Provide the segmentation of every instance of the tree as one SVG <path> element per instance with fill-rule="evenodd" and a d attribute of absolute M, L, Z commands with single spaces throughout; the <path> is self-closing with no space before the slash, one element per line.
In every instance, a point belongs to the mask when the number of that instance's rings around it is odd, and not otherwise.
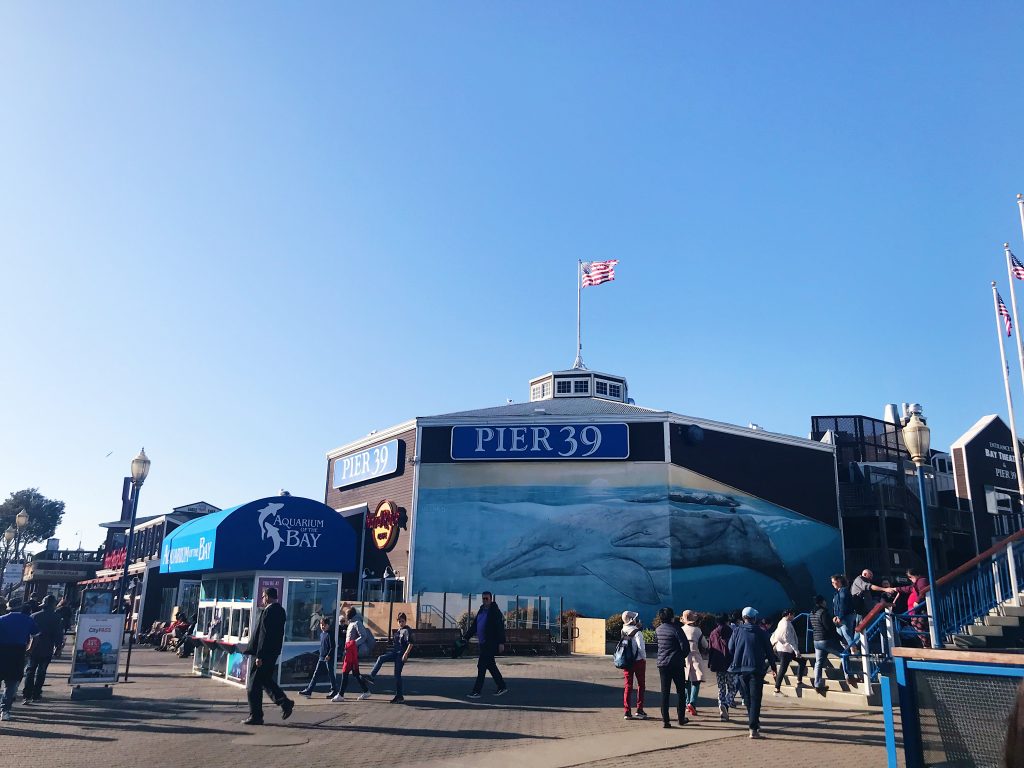
<path fill-rule="evenodd" d="M 35 542 L 43 541 L 53 536 L 63 517 L 65 505 L 63 501 L 50 499 L 40 494 L 37 488 L 29 488 L 10 494 L 7 500 L 0 504 L 0 534 L 10 527 L 17 527 L 15 518 L 23 509 L 30 517 L 28 524 L 20 533 L 19 547 Z M 14 541 L 7 542 L 5 537 L 0 535 L 0 564 L 5 567 L 14 557 Z"/>

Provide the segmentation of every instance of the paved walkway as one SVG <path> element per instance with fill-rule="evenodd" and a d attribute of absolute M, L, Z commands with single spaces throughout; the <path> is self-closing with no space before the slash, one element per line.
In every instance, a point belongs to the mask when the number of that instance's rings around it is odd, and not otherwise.
<path fill-rule="evenodd" d="M 289 721 L 281 722 L 278 709 L 267 703 L 267 727 L 247 727 L 238 723 L 247 715 L 244 690 L 218 681 L 199 679 L 188 674 L 191 663 L 144 648 L 133 653 L 131 682 L 118 685 L 113 700 L 70 701 L 66 681 L 68 662 L 54 661 L 42 704 L 16 705 L 11 722 L 0 723 L 0 752 L 11 766 L 34 762 L 55 768 L 99 761 L 105 768 L 180 768 L 183 760 L 210 768 L 258 764 L 286 764 L 314 768 L 352 761 L 364 766 L 412 765 L 421 767 L 474 766 L 502 766 L 620 768 L 623 755 L 641 755 L 644 768 L 674 765 L 680 760 L 762 768 L 825 764 L 831 768 L 885 765 L 884 740 L 880 715 L 818 710 L 770 697 L 761 713 L 765 740 L 748 740 L 742 709 L 733 723 L 721 723 L 710 700 L 701 701 L 703 714 L 682 728 L 663 729 L 658 718 L 659 694 L 650 693 L 647 711 L 656 718 L 649 721 L 624 721 L 621 716 L 621 677 L 606 658 L 507 658 L 500 660 L 511 692 L 503 698 L 486 695 L 476 703 L 464 698 L 475 672 L 475 660 L 415 660 L 405 667 L 406 706 L 388 704 L 393 690 L 386 666 L 370 700 L 333 703 L 320 696 L 309 700 L 294 695 L 298 705 Z"/>

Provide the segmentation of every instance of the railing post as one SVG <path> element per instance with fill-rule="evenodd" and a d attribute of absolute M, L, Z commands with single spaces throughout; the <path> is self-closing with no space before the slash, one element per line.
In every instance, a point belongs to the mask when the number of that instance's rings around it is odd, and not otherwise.
<path fill-rule="evenodd" d="M 1010 583 L 1012 592 L 1011 599 L 1016 607 L 1020 604 L 1020 592 L 1017 576 L 1013 542 L 1007 545 L 1006 551 L 1009 573 Z"/>
<path fill-rule="evenodd" d="M 861 658 L 863 677 L 864 690 L 865 696 L 870 696 L 872 690 L 871 675 L 871 658 L 869 645 L 870 645 L 867 635 L 867 627 L 860 635 L 861 644 Z"/>
<path fill-rule="evenodd" d="M 938 619 L 937 604 L 934 598 L 934 593 L 932 589 L 929 589 L 925 596 L 926 600 L 926 611 L 928 615 L 928 623 L 931 646 L 934 649 L 942 649 L 943 645 L 941 637 L 942 631 Z"/>
<path fill-rule="evenodd" d="M 998 557 L 994 557 L 992 560 L 993 585 L 996 605 L 1000 605 L 1003 601 L 1001 584 L 1001 580 L 999 572 L 999 566 Z"/>

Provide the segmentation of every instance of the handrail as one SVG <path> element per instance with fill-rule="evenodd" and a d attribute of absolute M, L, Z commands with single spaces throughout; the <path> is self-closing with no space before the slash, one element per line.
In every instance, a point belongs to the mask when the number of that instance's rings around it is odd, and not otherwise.
<path fill-rule="evenodd" d="M 940 587 L 958 578 L 1005 549 L 1011 544 L 1024 538 L 1024 529 L 1021 529 L 973 558 L 937 580 L 935 585 Z M 884 602 L 878 602 L 855 628 L 855 632 L 861 632 L 873 622 L 875 618 L 884 608 Z M 923 598 L 931 589 L 930 584 L 922 590 L 919 597 Z"/>

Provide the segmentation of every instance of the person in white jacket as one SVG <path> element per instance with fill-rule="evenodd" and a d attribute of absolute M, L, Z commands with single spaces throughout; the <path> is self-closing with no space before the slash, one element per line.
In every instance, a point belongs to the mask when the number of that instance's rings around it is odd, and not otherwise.
<path fill-rule="evenodd" d="M 709 650 L 708 642 L 697 623 L 697 613 L 691 610 L 686 610 L 682 612 L 683 632 L 686 636 L 690 646 L 690 653 L 686 659 L 686 678 L 688 685 L 688 691 L 686 707 L 689 715 L 697 716 L 695 705 L 701 684 L 705 679 L 708 673 L 704 660 Z"/>
<path fill-rule="evenodd" d="M 624 719 L 639 719 L 644 720 L 648 717 L 644 710 L 646 659 L 646 646 L 640 621 L 637 613 L 632 611 L 625 611 L 622 615 L 623 626 L 621 632 L 622 637 L 630 639 L 635 645 L 635 659 L 633 664 L 623 670 L 624 678 Z M 631 694 L 634 677 L 637 684 L 637 691 L 636 702 L 637 708 L 635 717 L 631 711 Z"/>
<path fill-rule="evenodd" d="M 770 638 L 774 650 L 779 660 L 778 668 L 775 673 L 775 688 L 773 695 L 782 697 L 781 686 L 784 677 L 788 671 L 791 662 L 796 661 L 797 678 L 797 687 L 801 686 L 806 669 L 806 661 L 800 656 L 797 634 L 792 622 L 795 611 L 792 607 L 783 612 L 782 617 Z"/>

